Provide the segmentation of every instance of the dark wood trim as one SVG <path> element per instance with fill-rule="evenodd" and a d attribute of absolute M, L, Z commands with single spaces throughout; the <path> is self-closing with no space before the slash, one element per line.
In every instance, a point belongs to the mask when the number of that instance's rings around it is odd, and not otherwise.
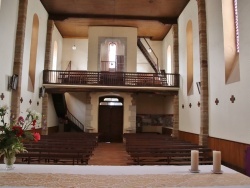
<path fill-rule="evenodd" d="M 174 128 L 166 127 L 162 127 L 162 134 L 164 134 L 170 136 L 172 135 L 173 129 Z"/>
<path fill-rule="evenodd" d="M 222 155 L 222 161 L 225 165 L 238 171 L 242 173 L 245 173 L 245 158 L 247 146 L 250 146 L 247 144 L 241 143 L 233 141 L 221 139 L 219 138 L 209 137 L 208 140 L 208 145 L 211 149 L 221 151 Z"/>
<path fill-rule="evenodd" d="M 48 127 L 48 136 L 49 134 L 58 133 L 59 129 L 59 126 L 55 126 L 51 127 Z"/>
<path fill-rule="evenodd" d="M 57 21 L 63 21 L 70 18 L 89 19 L 110 19 L 115 20 L 113 19 L 122 20 L 133 20 L 137 21 L 140 20 L 153 21 L 157 21 L 164 24 L 177 24 L 177 17 L 159 17 L 143 16 L 139 16 L 121 15 L 115 15 L 97 14 L 50 14 L 49 17 L 49 19 Z"/>
<path fill-rule="evenodd" d="M 197 134 L 187 132 L 179 131 L 179 139 L 190 142 L 195 144 L 199 144 L 199 135 Z"/>
<path fill-rule="evenodd" d="M 210 137 L 208 139 L 208 146 L 213 150 L 221 151 L 222 163 L 222 164 L 231 168 L 241 173 L 245 174 L 245 160 L 246 150 L 249 145 L 247 144 L 218 138 Z M 198 134 L 190 133 L 182 131 L 179 131 L 179 138 L 182 140 L 188 141 L 194 143 L 199 143 L 199 136 Z"/>

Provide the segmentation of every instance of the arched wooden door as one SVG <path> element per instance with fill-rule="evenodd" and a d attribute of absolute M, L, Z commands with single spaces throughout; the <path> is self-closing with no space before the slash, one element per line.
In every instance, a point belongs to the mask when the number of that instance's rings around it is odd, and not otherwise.
<path fill-rule="evenodd" d="M 100 97 L 99 101 L 99 105 L 98 126 L 98 133 L 100 133 L 99 138 L 99 142 L 122 142 L 123 140 L 123 99 L 119 97 L 110 96 L 106 97 Z"/>

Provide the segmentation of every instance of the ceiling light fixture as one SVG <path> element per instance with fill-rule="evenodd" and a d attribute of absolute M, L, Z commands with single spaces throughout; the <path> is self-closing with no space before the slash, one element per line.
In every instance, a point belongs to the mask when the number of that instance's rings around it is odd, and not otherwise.
<path fill-rule="evenodd" d="M 72 46 L 72 50 L 76 50 L 76 44 L 75 46 L 76 41 L 76 37 L 75 39 L 74 37 L 74 45 Z M 74 33 L 75 37 L 77 36 L 77 29 L 75 24 Z"/>

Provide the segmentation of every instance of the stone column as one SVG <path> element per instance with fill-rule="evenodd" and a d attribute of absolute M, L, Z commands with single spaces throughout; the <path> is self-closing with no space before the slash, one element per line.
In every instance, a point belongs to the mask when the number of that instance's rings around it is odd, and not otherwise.
<path fill-rule="evenodd" d="M 92 111 L 91 97 L 89 92 L 87 92 L 86 95 L 86 108 L 85 117 L 86 115 L 85 124 L 85 131 L 88 132 L 97 132 L 97 131 L 96 129 L 95 131 L 91 125 L 91 121 L 93 120 Z"/>
<path fill-rule="evenodd" d="M 173 32 L 173 57 L 174 69 L 174 73 L 178 74 L 179 72 L 179 48 L 178 31 L 178 26 L 179 25 L 175 24 L 172 26 Z M 172 133 L 173 137 L 179 137 L 179 98 L 178 91 L 174 96 L 174 103 L 173 101 L 174 109 L 173 125 L 173 129 Z"/>
<path fill-rule="evenodd" d="M 173 127 L 172 136 L 178 138 L 179 136 L 179 97 L 177 92 L 175 96 L 174 94 L 174 103 L 173 101 L 174 108 L 174 112 L 173 123 Z"/>
<path fill-rule="evenodd" d="M 47 31 L 46 44 L 45 55 L 45 59 L 44 70 L 47 70 L 51 69 L 52 57 L 51 59 L 52 49 L 52 36 L 54 28 L 54 21 L 52 20 L 48 20 L 47 25 Z"/>
<path fill-rule="evenodd" d="M 27 12 L 28 0 L 19 0 L 18 17 L 16 35 L 14 58 L 13 73 L 14 74 L 18 75 L 18 85 L 16 90 L 12 90 L 11 99 L 11 114 L 14 118 L 15 117 L 19 116 L 20 110 L 21 87 L 22 76 L 23 56 L 24 47 L 25 33 L 26 22 Z"/>
<path fill-rule="evenodd" d="M 50 69 L 51 65 L 51 61 L 52 43 L 52 35 L 54 27 L 54 23 L 53 20 L 48 20 L 47 27 L 46 47 L 45 52 L 45 57 L 44 70 L 46 70 Z M 48 129 L 47 125 L 48 119 L 47 121 L 48 113 L 48 108 L 49 98 L 48 100 L 49 95 L 46 93 L 43 98 L 42 101 L 42 114 L 43 118 L 42 125 L 42 133 L 43 135 L 47 135 L 48 133 Z"/>
<path fill-rule="evenodd" d="M 130 104 L 129 109 L 130 115 L 128 120 L 130 123 L 130 127 L 128 129 L 124 130 L 129 133 L 136 133 L 136 94 L 131 94 L 131 106 Z"/>
<path fill-rule="evenodd" d="M 207 51 L 207 39 L 206 18 L 206 9 L 205 0 L 197 0 L 198 8 L 199 31 L 199 36 L 200 56 L 200 79 L 201 83 L 200 104 L 200 110 L 201 118 L 200 116 L 201 122 L 200 128 L 199 143 L 201 145 L 208 145 L 209 116 L 208 105 L 208 72 Z"/>
<path fill-rule="evenodd" d="M 179 25 L 175 24 L 172 26 L 173 32 L 173 57 L 174 69 L 174 73 L 178 74 L 179 72 L 179 45 L 178 30 L 178 26 Z"/>

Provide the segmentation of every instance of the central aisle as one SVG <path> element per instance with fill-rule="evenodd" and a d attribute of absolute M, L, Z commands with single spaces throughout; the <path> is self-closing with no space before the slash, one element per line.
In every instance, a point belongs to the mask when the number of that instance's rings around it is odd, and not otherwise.
<path fill-rule="evenodd" d="M 125 149 L 125 145 L 122 143 L 98 143 L 98 145 L 95 149 L 92 156 L 89 161 L 89 165 L 114 166 L 127 166 L 128 159 L 128 155 Z"/>

